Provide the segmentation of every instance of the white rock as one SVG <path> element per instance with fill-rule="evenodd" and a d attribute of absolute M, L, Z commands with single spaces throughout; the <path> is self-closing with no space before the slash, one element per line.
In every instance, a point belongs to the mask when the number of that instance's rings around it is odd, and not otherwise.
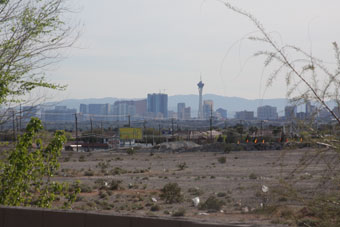
<path fill-rule="evenodd" d="M 208 216 L 209 214 L 204 212 L 200 212 L 200 213 L 197 214 L 199 215 L 203 215 Z"/>
<path fill-rule="evenodd" d="M 269 188 L 267 186 L 263 185 L 262 186 L 262 191 L 265 193 L 269 191 Z"/>
<path fill-rule="evenodd" d="M 192 199 L 194 206 L 197 207 L 198 206 L 200 202 L 200 198 L 198 197 L 196 197 Z"/>
<path fill-rule="evenodd" d="M 247 213 L 249 212 L 249 208 L 247 206 L 242 208 L 242 212 Z"/>
<path fill-rule="evenodd" d="M 157 199 L 153 197 L 152 198 L 151 200 L 154 202 L 157 202 Z"/>

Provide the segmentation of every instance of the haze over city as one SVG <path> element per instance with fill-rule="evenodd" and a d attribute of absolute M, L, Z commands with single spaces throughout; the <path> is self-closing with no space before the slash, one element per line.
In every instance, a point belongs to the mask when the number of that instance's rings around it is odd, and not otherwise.
<path fill-rule="evenodd" d="M 83 25 L 81 35 L 76 45 L 66 56 L 64 60 L 47 73 L 49 80 L 68 85 L 67 91 L 58 92 L 55 99 L 76 98 L 99 98 L 106 97 L 129 98 L 145 98 L 147 93 L 164 92 L 170 95 L 181 94 L 197 94 L 197 84 L 201 74 L 205 84 L 204 93 L 211 93 L 224 96 L 235 96 L 252 99 L 263 98 L 284 98 L 286 94 L 283 77 L 275 82 L 273 86 L 265 90 L 265 78 L 271 71 L 263 71 L 263 58 L 249 58 L 258 50 L 265 49 L 263 45 L 246 40 L 238 41 L 252 35 L 250 33 L 256 30 L 250 21 L 228 10 L 218 1 L 206 1 L 188 0 L 184 1 L 154 0 L 138 1 L 126 0 L 104 1 L 99 4 L 93 1 L 85 0 L 74 5 L 80 10 L 78 18 Z M 255 15 L 277 40 L 299 46 L 313 52 L 314 55 L 327 60 L 333 58 L 331 43 L 340 36 L 340 31 L 336 29 L 340 16 L 337 11 L 340 2 L 334 1 L 330 4 L 325 4 L 321 1 L 286 1 L 282 2 L 266 0 L 254 1 L 235 1 L 235 5 Z"/>

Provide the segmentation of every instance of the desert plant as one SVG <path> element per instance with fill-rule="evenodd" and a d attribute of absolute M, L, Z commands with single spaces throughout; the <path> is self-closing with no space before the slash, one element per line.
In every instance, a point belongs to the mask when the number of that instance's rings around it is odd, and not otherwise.
<path fill-rule="evenodd" d="M 178 203 L 183 201 L 183 196 L 181 193 L 181 189 L 178 185 L 177 183 L 168 183 L 161 189 L 161 193 L 160 196 L 165 202 L 170 204 L 173 203 Z"/>
<path fill-rule="evenodd" d="M 183 163 L 180 163 L 176 166 L 180 169 L 178 170 L 184 170 L 184 169 L 189 167 L 187 166 L 186 162 L 181 162 Z"/>
<path fill-rule="evenodd" d="M 84 193 L 88 193 L 92 192 L 92 189 L 89 185 L 85 184 L 81 184 L 79 185 L 80 189 L 80 192 Z"/>
<path fill-rule="evenodd" d="M 127 170 L 125 170 L 119 167 L 115 167 L 114 169 L 110 170 L 110 174 L 113 175 L 118 175 L 127 173 Z"/>
<path fill-rule="evenodd" d="M 264 67 L 273 66 L 274 62 L 278 64 L 267 80 L 267 86 L 271 85 L 275 79 L 284 73 L 288 89 L 287 96 L 292 100 L 293 104 L 305 103 L 310 106 L 310 102 L 315 102 L 318 108 L 308 121 L 301 122 L 300 128 L 304 128 L 305 133 L 315 142 L 319 144 L 323 144 L 326 148 L 305 152 L 303 157 L 291 172 L 287 175 L 280 179 L 279 186 L 280 190 L 276 194 L 279 198 L 284 196 L 287 200 L 305 207 L 305 209 L 314 212 L 308 212 L 308 218 L 303 215 L 296 219 L 296 224 L 308 226 L 340 226 L 340 221 L 336 213 L 340 212 L 339 206 L 333 206 L 340 201 L 340 196 L 337 190 L 340 181 L 339 160 L 340 155 L 339 151 L 340 147 L 337 138 L 327 137 L 318 131 L 313 125 L 313 119 L 319 110 L 326 110 L 335 120 L 338 126 L 340 125 L 340 119 L 338 114 L 340 101 L 340 50 L 338 45 L 335 41 L 332 44 L 334 51 L 335 63 L 331 65 L 314 56 L 311 51 L 306 51 L 296 46 L 278 42 L 273 38 L 272 33 L 267 31 L 261 23 L 251 14 L 234 6 L 228 1 L 221 1 L 226 7 L 239 14 L 249 19 L 256 27 L 259 35 L 249 39 L 267 45 L 268 49 L 257 52 L 254 56 L 265 56 Z M 299 184 L 301 181 L 310 180 L 311 177 L 297 177 L 305 173 L 306 169 L 313 165 L 322 165 L 324 168 L 318 171 L 319 178 L 314 180 L 312 189 L 302 188 Z M 338 108 L 332 110 L 329 104 L 330 99 L 338 104 Z M 307 189 L 310 193 L 305 193 Z M 284 160 L 283 156 L 280 160 Z M 334 66 L 334 69 L 329 68 Z M 307 194 L 312 195 L 307 197 Z"/>
<path fill-rule="evenodd" d="M 157 204 L 153 205 L 152 205 L 150 209 L 150 211 L 154 211 L 152 212 L 159 211 L 160 210 L 160 206 Z"/>
<path fill-rule="evenodd" d="M 257 175 L 255 173 L 251 173 L 249 176 L 249 179 L 257 179 Z"/>
<path fill-rule="evenodd" d="M 211 196 L 205 201 L 205 202 L 200 205 L 200 209 L 207 210 L 212 212 L 216 212 L 221 210 L 222 206 L 225 205 L 225 202 L 216 198 L 217 197 Z"/>
<path fill-rule="evenodd" d="M 112 180 L 109 185 L 109 189 L 112 190 L 118 190 L 123 188 L 121 185 L 122 181 L 120 180 Z"/>
<path fill-rule="evenodd" d="M 220 157 L 217 159 L 219 163 L 223 164 L 226 163 L 226 157 Z"/>
<path fill-rule="evenodd" d="M 225 197 L 227 194 L 224 192 L 218 192 L 217 195 L 217 197 Z"/>
<path fill-rule="evenodd" d="M 86 160 L 85 161 L 85 156 L 83 155 L 82 154 L 79 158 L 79 162 L 85 162 Z"/>
<path fill-rule="evenodd" d="M 205 193 L 204 192 L 202 189 L 196 188 L 189 188 L 188 191 L 191 195 L 195 196 L 199 196 Z"/>
<path fill-rule="evenodd" d="M 132 147 L 133 148 L 128 148 L 126 152 L 127 152 L 128 155 L 132 155 L 136 153 L 134 152 L 136 152 L 134 148 Z"/>
<path fill-rule="evenodd" d="M 94 176 L 95 173 L 94 172 L 90 167 L 88 170 L 84 172 L 84 176 Z"/>
<path fill-rule="evenodd" d="M 175 217 L 179 217 L 184 216 L 186 212 L 185 208 L 179 208 L 179 209 L 173 212 L 172 216 Z"/>

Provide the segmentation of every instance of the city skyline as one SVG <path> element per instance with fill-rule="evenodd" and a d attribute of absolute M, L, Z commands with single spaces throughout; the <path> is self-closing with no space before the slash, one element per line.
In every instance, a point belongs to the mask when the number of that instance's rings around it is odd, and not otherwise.
<path fill-rule="evenodd" d="M 55 94 L 49 91 L 51 97 L 56 97 L 60 100 L 67 98 L 113 97 L 126 98 L 142 98 L 147 93 L 162 91 L 170 95 L 179 94 L 196 94 L 197 88 L 193 82 L 199 81 L 200 73 L 205 84 L 205 93 L 211 93 L 230 97 L 234 96 L 246 98 L 276 98 L 285 97 L 286 91 L 283 77 L 275 82 L 272 88 L 265 89 L 265 76 L 262 77 L 263 65 L 262 59 L 247 59 L 262 46 L 245 40 L 237 42 L 255 29 L 251 22 L 230 11 L 217 1 L 160 1 L 152 0 L 135 2 L 119 0 L 115 1 L 107 1 L 103 4 L 97 4 L 93 1 L 85 0 L 78 4 L 81 9 L 78 18 L 84 25 L 82 33 L 75 47 L 66 54 L 66 59 L 47 72 L 48 79 L 55 82 L 68 85 L 68 90 Z M 280 3 L 267 0 L 255 1 L 246 0 L 235 4 L 258 18 L 270 32 L 274 31 L 275 37 L 289 43 L 297 45 L 309 51 L 311 47 L 314 55 L 332 61 L 333 54 L 331 45 L 340 35 L 338 29 L 327 29 L 336 26 L 340 18 L 336 10 L 340 3 L 322 4 L 322 0 L 312 1 L 303 0 Z M 287 17 L 287 12 L 293 16 Z"/>

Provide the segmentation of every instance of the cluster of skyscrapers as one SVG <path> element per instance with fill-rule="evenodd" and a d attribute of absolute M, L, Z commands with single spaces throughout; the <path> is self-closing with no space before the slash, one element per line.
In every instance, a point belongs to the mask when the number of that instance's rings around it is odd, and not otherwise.
<path fill-rule="evenodd" d="M 271 121 L 282 120 L 288 121 L 296 119 L 303 120 L 313 117 L 322 120 L 330 120 L 331 114 L 325 109 L 318 110 L 315 106 L 311 104 L 308 100 L 305 104 L 305 110 L 303 113 L 302 111 L 298 112 L 297 110 L 297 106 L 295 105 L 286 106 L 284 110 L 284 116 L 279 117 L 276 107 L 271 106 L 267 105 L 258 107 L 257 110 L 257 117 L 254 116 L 254 111 L 247 111 L 247 110 L 236 112 L 235 118 L 239 120 L 267 120 Z M 339 112 L 336 107 L 332 110 L 337 114 Z"/>
<path fill-rule="evenodd" d="M 80 104 L 78 114 L 76 109 L 70 109 L 65 106 L 56 106 L 52 109 L 39 110 L 37 107 L 24 107 L 23 112 L 25 117 L 36 116 L 39 111 L 42 119 L 49 122 L 63 122 L 74 121 L 76 113 L 79 120 L 123 121 L 137 119 L 169 119 L 188 120 L 192 119 L 205 120 L 212 118 L 222 120 L 227 119 L 227 109 L 219 108 L 214 112 L 214 104 L 213 100 L 203 100 L 203 90 L 204 84 L 201 79 L 197 85 L 199 95 L 198 112 L 197 117 L 191 115 L 192 108 L 183 102 L 177 103 L 177 112 L 168 110 L 168 94 L 156 93 L 148 94 L 146 99 L 136 100 L 120 100 L 110 104 Z M 265 120 L 274 121 L 279 120 L 306 119 L 312 116 L 316 116 L 320 119 L 331 119 L 329 111 L 323 109 L 319 110 L 308 101 L 305 105 L 305 112 L 298 112 L 296 106 L 286 106 L 284 110 L 284 116 L 279 118 L 277 107 L 267 105 L 258 107 L 256 118 L 254 111 L 240 111 L 235 113 L 235 118 L 239 120 Z M 339 110 L 335 107 L 334 112 L 339 115 Z"/>

